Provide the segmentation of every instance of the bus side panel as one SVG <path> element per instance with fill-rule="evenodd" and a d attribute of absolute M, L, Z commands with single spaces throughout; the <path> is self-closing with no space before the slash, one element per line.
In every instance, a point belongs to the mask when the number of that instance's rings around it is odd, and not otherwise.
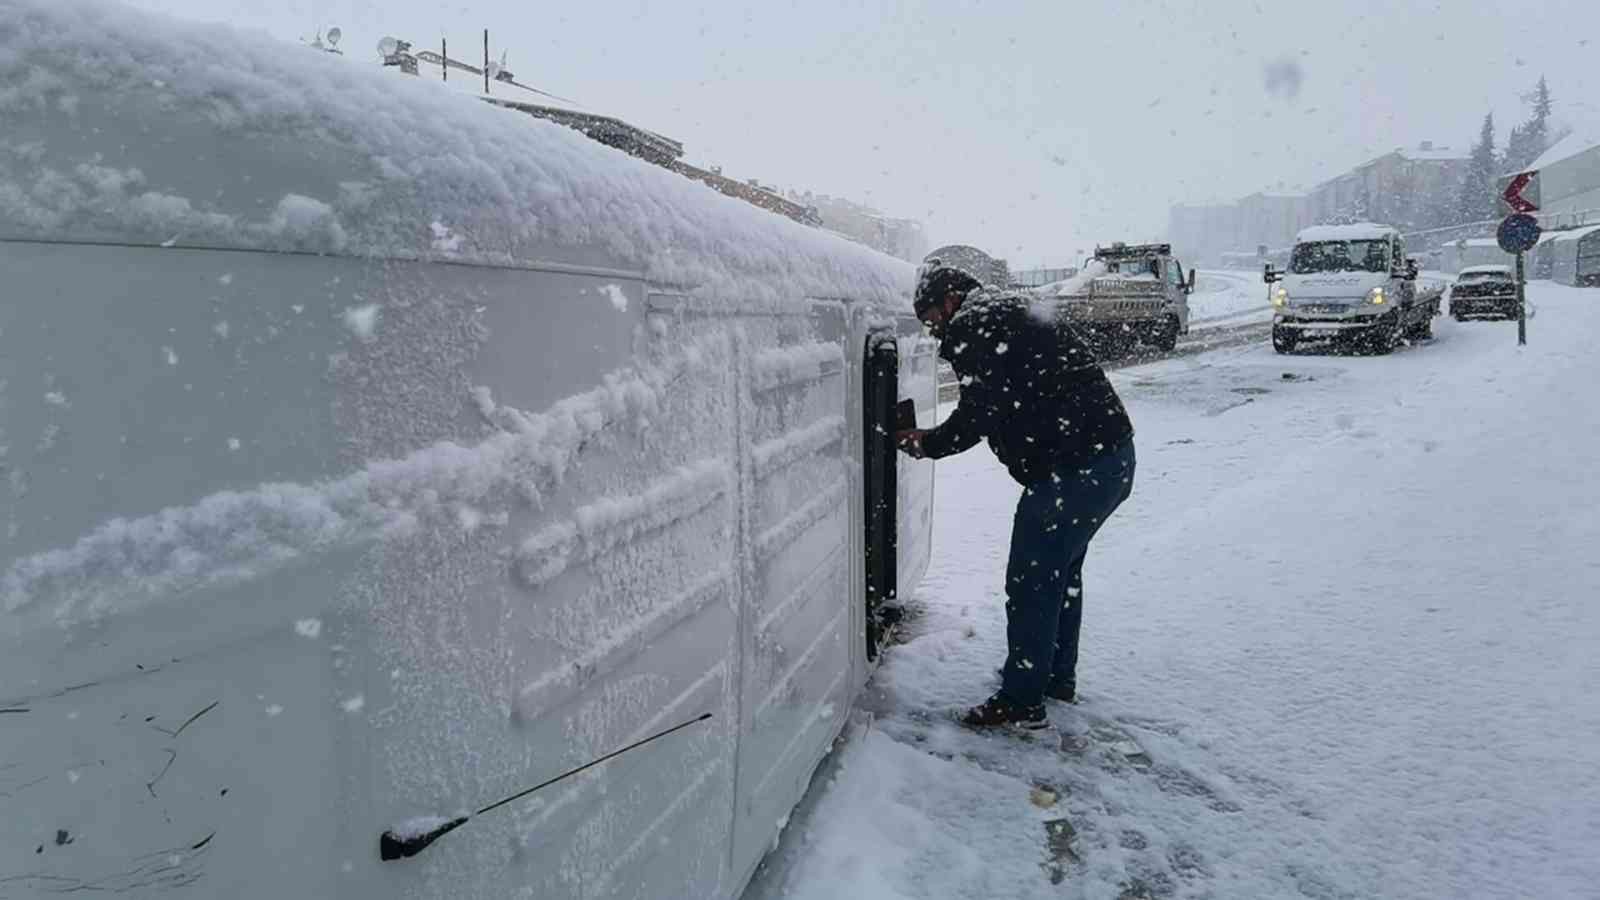
<path fill-rule="evenodd" d="M 726 326 L 679 332 L 647 326 L 639 284 L 539 272 L 252 253 L 0 244 L 0 349 L 8 526 L 0 550 L 0 742 L 8 815 L 0 819 L 0 867 L 27 889 L 117 890 L 138 897 L 194 882 L 233 897 L 327 896 L 577 897 L 726 894 L 735 735 L 734 406 Z M 714 718 L 470 823 L 403 864 L 377 860 L 377 833 L 405 817 L 475 809 L 653 732 L 710 711 Z"/>
<path fill-rule="evenodd" d="M 0 243 L 0 468 L 0 710 L 0 793 L 7 795 L 0 830 L 0 868 L 19 892 L 82 891 L 148 896 L 193 882 L 235 897 L 350 895 L 355 866 L 373 855 L 365 770 L 370 764 L 370 712 L 348 675 L 370 649 L 360 617 L 339 603 L 375 540 L 376 527 L 324 489 L 344 475 L 337 422 L 335 361 L 360 339 L 343 324 L 343 313 L 383 277 L 354 260 L 143 248 Z"/>
<path fill-rule="evenodd" d="M 402 691 L 410 700 L 402 731 L 434 756 L 412 753 L 386 818 L 498 799 L 708 712 L 713 716 L 476 821 L 477 835 L 434 847 L 412 883 L 414 896 L 612 898 L 672 895 L 718 897 L 725 893 L 738 721 L 734 681 L 739 597 L 734 546 L 737 504 L 733 346 L 727 321 L 651 316 L 642 284 L 551 273 L 513 273 L 518 288 L 485 305 L 482 346 L 469 368 L 481 446 L 506 441 L 526 449 L 495 502 L 468 515 L 503 522 L 504 537 L 480 570 L 494 573 L 475 594 L 485 599 L 473 615 L 424 588 L 405 609 L 390 603 L 386 643 L 396 664 L 428 662 Z"/>
<path fill-rule="evenodd" d="M 751 871 L 804 791 L 809 775 L 842 725 L 857 686 L 853 680 L 853 605 L 860 591 L 852 582 L 851 425 L 859 407 L 850 400 L 844 309 L 820 304 L 814 317 L 798 316 L 748 324 L 745 430 L 748 438 L 749 544 L 750 593 L 747 599 L 742 688 L 745 729 L 740 748 L 733 867 L 736 874 Z"/>

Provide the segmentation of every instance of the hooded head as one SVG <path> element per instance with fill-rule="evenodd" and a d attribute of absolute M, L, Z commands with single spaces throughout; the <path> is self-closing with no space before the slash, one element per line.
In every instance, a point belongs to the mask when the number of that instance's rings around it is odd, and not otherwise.
<path fill-rule="evenodd" d="M 981 286 L 981 282 L 969 272 L 960 266 L 946 264 L 940 257 L 929 257 L 919 269 L 917 286 L 913 301 L 916 314 L 936 337 L 942 336 L 945 323 L 967 293 Z"/>

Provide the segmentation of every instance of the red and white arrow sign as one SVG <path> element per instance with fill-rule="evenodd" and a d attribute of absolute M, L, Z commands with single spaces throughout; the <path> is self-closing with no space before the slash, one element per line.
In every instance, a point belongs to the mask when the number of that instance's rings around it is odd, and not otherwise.
<path fill-rule="evenodd" d="M 1539 210 L 1538 200 L 1539 196 L 1537 178 L 1537 170 L 1515 174 L 1501 195 L 1505 205 L 1514 213 L 1530 213 Z"/>

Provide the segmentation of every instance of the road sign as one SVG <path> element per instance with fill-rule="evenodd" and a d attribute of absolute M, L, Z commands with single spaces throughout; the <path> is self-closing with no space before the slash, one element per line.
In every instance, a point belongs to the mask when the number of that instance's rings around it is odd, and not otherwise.
<path fill-rule="evenodd" d="M 1525 213 L 1516 213 L 1504 219 L 1497 230 L 1497 241 L 1501 249 L 1508 253 L 1520 253 L 1530 249 L 1536 245 L 1541 235 L 1541 228 L 1534 217 Z"/>
<path fill-rule="evenodd" d="M 1540 209 L 1540 187 L 1538 170 L 1510 175 L 1502 182 L 1503 186 L 1499 199 L 1500 211 L 1508 214 L 1521 213 L 1530 213 Z"/>
<path fill-rule="evenodd" d="M 1515 256 L 1516 288 L 1518 331 L 1518 345 L 1526 345 L 1525 256 L 1525 252 L 1537 244 L 1541 235 L 1541 229 L 1536 219 L 1524 212 L 1519 212 L 1506 217 L 1497 229 L 1497 243 L 1502 250 Z M 1514 179 L 1512 185 L 1504 193 L 1508 200 L 1516 196 L 1517 186 Z"/>

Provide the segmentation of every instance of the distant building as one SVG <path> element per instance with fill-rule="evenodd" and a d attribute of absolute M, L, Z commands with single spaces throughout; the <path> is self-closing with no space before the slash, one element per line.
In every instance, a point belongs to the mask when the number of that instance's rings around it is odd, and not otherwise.
<path fill-rule="evenodd" d="M 1539 171 L 1541 222 L 1547 228 L 1600 223 L 1600 126 L 1590 126 L 1572 132 L 1556 142 L 1529 167 Z"/>
<path fill-rule="evenodd" d="M 1433 228 L 1447 223 L 1458 187 L 1470 161 L 1466 153 L 1424 141 L 1414 149 L 1398 148 L 1359 165 L 1314 187 L 1307 196 L 1306 224 L 1327 224 L 1345 221 L 1372 221 L 1393 225 L 1404 231 Z"/>
<path fill-rule="evenodd" d="M 1240 237 L 1240 215 L 1238 207 L 1232 204 L 1178 204 L 1170 208 L 1166 237 L 1177 252 L 1206 265 L 1217 265 L 1223 253 L 1244 247 Z"/>
<path fill-rule="evenodd" d="M 928 242 L 921 223 L 913 220 L 886 216 L 876 209 L 844 199 L 821 194 L 791 192 L 788 199 L 815 211 L 822 227 L 891 256 L 914 263 L 920 262 L 928 249 Z"/>
<path fill-rule="evenodd" d="M 1226 252 L 1231 263 L 1238 264 L 1244 254 L 1287 250 L 1299 230 L 1310 225 L 1373 220 L 1408 231 L 1430 228 L 1446 223 L 1469 160 L 1465 154 L 1425 141 L 1414 148 L 1398 148 L 1337 175 L 1304 192 L 1282 187 L 1253 193 L 1231 204 L 1175 205 L 1170 208 L 1167 237 L 1178 253 L 1186 253 L 1208 265 L 1220 264 Z"/>
<path fill-rule="evenodd" d="M 1237 203 L 1239 225 L 1237 235 L 1242 242 L 1241 251 L 1264 245 L 1270 250 L 1291 246 L 1297 232 L 1311 223 L 1308 213 L 1308 195 L 1296 192 L 1259 192 L 1240 199 Z"/>

